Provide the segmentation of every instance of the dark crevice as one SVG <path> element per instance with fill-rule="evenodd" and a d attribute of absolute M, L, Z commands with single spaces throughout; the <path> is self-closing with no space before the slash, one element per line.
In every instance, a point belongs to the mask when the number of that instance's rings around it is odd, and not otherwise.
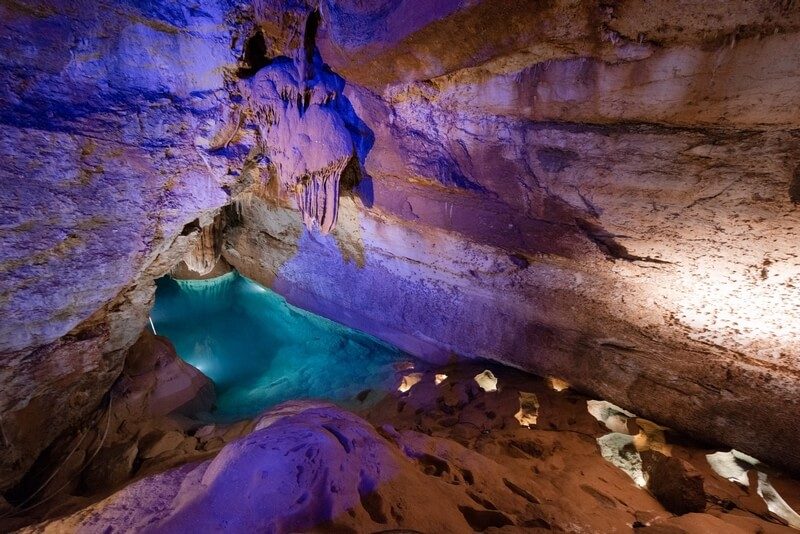
<path fill-rule="evenodd" d="M 598 340 L 598 346 L 610 348 L 618 351 L 631 352 L 641 352 L 635 345 L 632 345 L 620 340 L 608 339 Z"/>
<path fill-rule="evenodd" d="M 314 77 L 313 66 L 314 56 L 316 49 L 316 38 L 317 32 L 321 18 L 318 10 L 314 10 L 309 16 L 306 22 L 303 46 L 304 46 L 306 69 L 306 79 L 310 79 Z"/>
<path fill-rule="evenodd" d="M 372 479 L 365 477 L 362 470 L 362 477 L 359 483 L 358 490 L 361 505 L 370 517 L 373 522 L 380 524 L 386 524 L 388 520 L 385 510 L 385 506 L 383 498 L 376 490 L 377 485 Z"/>
<path fill-rule="evenodd" d="M 237 72 L 238 77 L 243 78 L 247 78 L 252 76 L 259 70 L 270 63 L 270 59 L 267 53 L 267 46 L 263 32 L 259 29 L 255 34 L 248 38 L 244 45 L 243 60 L 245 65 L 239 68 Z"/>
<path fill-rule="evenodd" d="M 498 510 L 497 506 L 487 498 L 471 490 L 466 491 L 468 497 L 481 506 L 489 510 Z"/>
<path fill-rule="evenodd" d="M 499 511 L 493 510 L 483 510 L 461 505 L 457 506 L 472 529 L 478 532 L 484 531 L 490 528 L 502 528 L 515 524 L 507 515 Z"/>
<path fill-rule="evenodd" d="M 585 236 L 594 243 L 607 256 L 612 259 L 619 259 L 632 262 L 636 261 L 663 264 L 669 264 L 673 262 L 647 256 L 639 256 L 630 254 L 626 247 L 617 242 L 615 238 L 620 236 L 610 233 L 598 225 L 582 219 L 576 219 L 576 224 Z"/>
<path fill-rule="evenodd" d="M 428 475 L 438 477 L 442 477 L 445 473 L 450 474 L 450 465 L 444 460 L 435 456 L 423 452 L 417 459 L 423 472 Z"/>
<path fill-rule="evenodd" d="M 505 478 L 503 478 L 503 482 L 507 488 L 515 494 L 521 497 L 526 500 L 532 504 L 540 504 L 540 501 L 534 496 L 527 491 Z"/>
<path fill-rule="evenodd" d="M 789 185 L 789 196 L 791 201 L 796 204 L 800 204 L 800 166 L 798 166 L 794 173 Z"/>
<path fill-rule="evenodd" d="M 354 190 L 362 180 L 362 169 L 357 157 L 353 156 L 350 160 L 343 171 L 340 180 L 340 189 L 344 192 L 349 192 Z"/>
<path fill-rule="evenodd" d="M 352 449 L 351 445 L 349 441 L 345 435 L 341 433 L 338 429 L 330 425 L 322 425 L 322 427 L 330 433 L 337 439 L 344 449 L 346 453 L 350 453 Z"/>
<path fill-rule="evenodd" d="M 200 226 L 199 219 L 195 219 L 184 226 L 180 234 L 182 236 L 187 236 L 191 234 L 196 231 L 200 230 Z"/>

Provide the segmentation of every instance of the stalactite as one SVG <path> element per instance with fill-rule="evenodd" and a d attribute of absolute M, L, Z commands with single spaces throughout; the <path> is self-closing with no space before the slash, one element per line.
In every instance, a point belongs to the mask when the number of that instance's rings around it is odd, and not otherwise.
<path fill-rule="evenodd" d="M 266 154 L 283 191 L 294 195 L 305 225 L 326 235 L 335 228 L 338 214 L 338 201 L 341 176 L 355 153 L 353 139 L 336 105 L 337 99 L 343 89 L 344 81 L 324 66 L 312 43 L 305 42 L 305 52 L 299 50 L 294 59 L 286 57 L 277 58 L 262 68 L 251 78 L 243 81 L 243 91 L 260 135 L 261 149 Z"/>
<path fill-rule="evenodd" d="M 312 228 L 317 225 L 321 233 L 327 234 L 335 227 L 338 216 L 338 207 L 339 189 L 341 177 L 350 160 L 350 157 L 340 159 L 321 171 L 302 178 L 295 187 L 295 198 L 303 216 L 304 222 L 308 228 Z"/>

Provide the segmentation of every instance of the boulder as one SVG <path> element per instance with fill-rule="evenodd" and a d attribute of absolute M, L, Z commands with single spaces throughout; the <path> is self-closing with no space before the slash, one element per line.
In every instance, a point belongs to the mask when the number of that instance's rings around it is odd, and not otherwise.
<path fill-rule="evenodd" d="M 668 456 L 653 450 L 647 450 L 640 453 L 642 460 L 642 467 L 647 476 L 647 487 L 664 507 L 671 512 L 680 515 L 695 512 L 703 512 L 706 507 L 707 497 L 704 488 L 704 478 L 693 466 L 684 460 Z"/>
<path fill-rule="evenodd" d="M 95 505 L 72 516 L 49 523 L 45 531 L 103 532 L 107 529 L 142 532 L 189 532 L 200 526 L 207 531 L 248 532 L 271 532 L 330 531 L 339 528 L 384 530 L 398 524 L 398 517 L 412 528 L 433 532 L 470 531 L 467 521 L 456 507 L 430 508 L 442 495 L 400 450 L 381 436 L 366 422 L 354 415 L 329 405 L 296 405 L 290 410 L 267 415 L 272 423 L 225 446 L 214 459 L 200 464 L 188 465 L 142 479 Z M 400 503 L 401 509 L 396 510 L 390 503 Z"/>

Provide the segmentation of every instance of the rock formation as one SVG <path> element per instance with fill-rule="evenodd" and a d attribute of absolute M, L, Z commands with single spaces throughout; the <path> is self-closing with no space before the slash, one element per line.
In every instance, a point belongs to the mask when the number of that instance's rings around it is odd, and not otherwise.
<path fill-rule="evenodd" d="M 0 66 L 0 215 L 0 489 L 4 494 L 19 485 L 42 452 L 95 417 L 123 371 L 130 348 L 145 329 L 156 279 L 183 262 L 199 274 L 213 270 L 217 257 L 286 296 L 293 303 L 375 335 L 429 361 L 482 357 L 569 382 L 572 386 L 648 418 L 800 474 L 800 304 L 796 296 L 800 277 L 800 7 L 793 1 L 709 2 L 444 0 L 295 0 L 110 3 L 16 0 L 0 4 Z"/>
<path fill-rule="evenodd" d="M 344 93 L 375 138 L 365 160 L 359 197 L 342 201 L 339 226 L 332 239 L 313 239 L 299 231 L 280 201 L 245 207 L 242 224 L 230 230 L 224 255 L 236 268 L 286 294 L 292 302 L 385 338 L 413 353 L 440 360 L 456 354 L 497 359 L 544 375 L 553 375 L 649 417 L 746 450 L 763 459 L 797 469 L 798 345 L 796 287 L 800 215 L 790 193 L 800 160 L 797 132 L 797 70 L 798 9 L 765 3 L 730 12 L 696 4 L 685 14 L 668 2 L 644 9 L 635 1 L 612 6 L 555 2 L 522 10 L 504 2 L 432 3 L 424 16 L 418 3 L 339 3 L 322 3 L 318 44 L 323 57 L 348 81 Z"/>
<path fill-rule="evenodd" d="M 340 179 L 351 159 L 355 157 L 353 144 L 349 131 L 334 106 L 337 98 L 341 98 L 342 80 L 327 70 L 315 53 L 311 62 L 298 62 L 285 58 L 277 58 L 257 72 L 249 84 L 245 84 L 248 100 L 258 126 L 264 150 L 268 156 L 270 165 L 274 168 L 282 190 L 293 193 L 305 224 L 310 229 L 318 228 L 325 235 L 335 227 L 338 210 Z"/>
<path fill-rule="evenodd" d="M 654 451 L 656 444 L 634 436 L 643 455 L 660 456 L 647 476 L 654 495 L 633 484 L 629 476 L 601 457 L 595 441 L 606 431 L 587 411 L 586 398 L 570 390 L 555 392 L 541 379 L 520 374 L 510 369 L 494 369 L 499 389 L 486 392 L 474 379 L 481 366 L 441 369 L 448 377 L 436 384 L 435 371 L 419 372 L 423 378 L 405 393 L 396 392 L 358 416 L 328 404 L 292 401 L 262 415 L 241 438 L 231 440 L 214 458 L 146 476 L 114 494 L 64 518 L 31 527 L 28 532 L 103 532 L 107 529 L 142 532 L 188 532 L 198 528 L 236 532 L 376 532 L 397 530 L 417 532 L 470 532 L 493 531 L 524 532 L 685 532 L 788 533 L 793 532 L 745 488 L 712 471 L 703 454 L 705 450 L 674 434 L 658 447 L 670 456 Z M 539 398 L 539 421 L 527 428 L 513 418 L 523 392 Z M 775 482 L 794 506 L 800 503 L 799 483 L 776 477 Z M 677 505 L 689 508 L 675 515 L 668 511 Z"/>

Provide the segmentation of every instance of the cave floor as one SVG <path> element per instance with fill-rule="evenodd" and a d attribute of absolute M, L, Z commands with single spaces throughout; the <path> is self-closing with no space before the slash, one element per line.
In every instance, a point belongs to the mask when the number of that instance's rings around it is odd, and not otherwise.
<path fill-rule="evenodd" d="M 602 401 L 593 401 L 557 380 L 540 378 L 500 365 L 469 362 L 440 367 L 420 366 L 410 362 L 396 366 L 397 390 L 371 403 L 374 392 L 366 388 L 354 400 L 353 409 L 383 448 L 399 458 L 393 468 L 401 474 L 374 487 L 369 498 L 362 497 L 348 514 L 334 516 L 310 530 L 318 532 L 376 532 L 394 528 L 433 533 L 444 523 L 450 531 L 535 532 L 557 531 L 578 532 L 794 532 L 759 496 L 758 475 L 761 471 L 788 507 L 800 510 L 800 482 L 764 466 L 732 462 L 747 471 L 743 480 L 732 482 L 732 472 L 716 473 L 706 455 L 727 453 L 635 416 Z M 186 470 L 218 454 L 227 445 L 258 434 L 266 421 L 306 417 L 292 402 L 253 420 L 200 426 L 180 417 L 172 419 L 173 429 L 186 437 L 156 454 L 148 453 L 135 474 L 136 483 L 101 501 L 109 492 L 88 497 L 64 498 L 59 504 L 16 521 L 16 526 L 42 520 L 28 532 L 97 531 L 117 522 L 122 530 L 131 517 L 167 516 L 175 511 L 159 499 L 158 510 L 138 509 L 131 496 L 145 488 L 157 494 L 168 484 L 156 474 L 180 465 L 173 476 L 190 477 Z M 372 458 L 349 450 L 347 462 L 365 467 Z M 291 452 L 304 444 L 290 441 L 282 454 L 291 467 Z M 292 493 L 287 481 L 277 478 L 275 488 Z M 333 481 L 330 492 L 356 492 L 356 488 L 337 488 Z M 277 512 L 277 521 L 294 512 L 289 509 Z M 314 498 L 325 502 L 331 495 L 316 493 Z M 434 492 L 436 503 L 423 497 Z M 337 458 L 326 458 L 334 466 Z M 187 449 L 186 439 L 195 446 Z"/>

